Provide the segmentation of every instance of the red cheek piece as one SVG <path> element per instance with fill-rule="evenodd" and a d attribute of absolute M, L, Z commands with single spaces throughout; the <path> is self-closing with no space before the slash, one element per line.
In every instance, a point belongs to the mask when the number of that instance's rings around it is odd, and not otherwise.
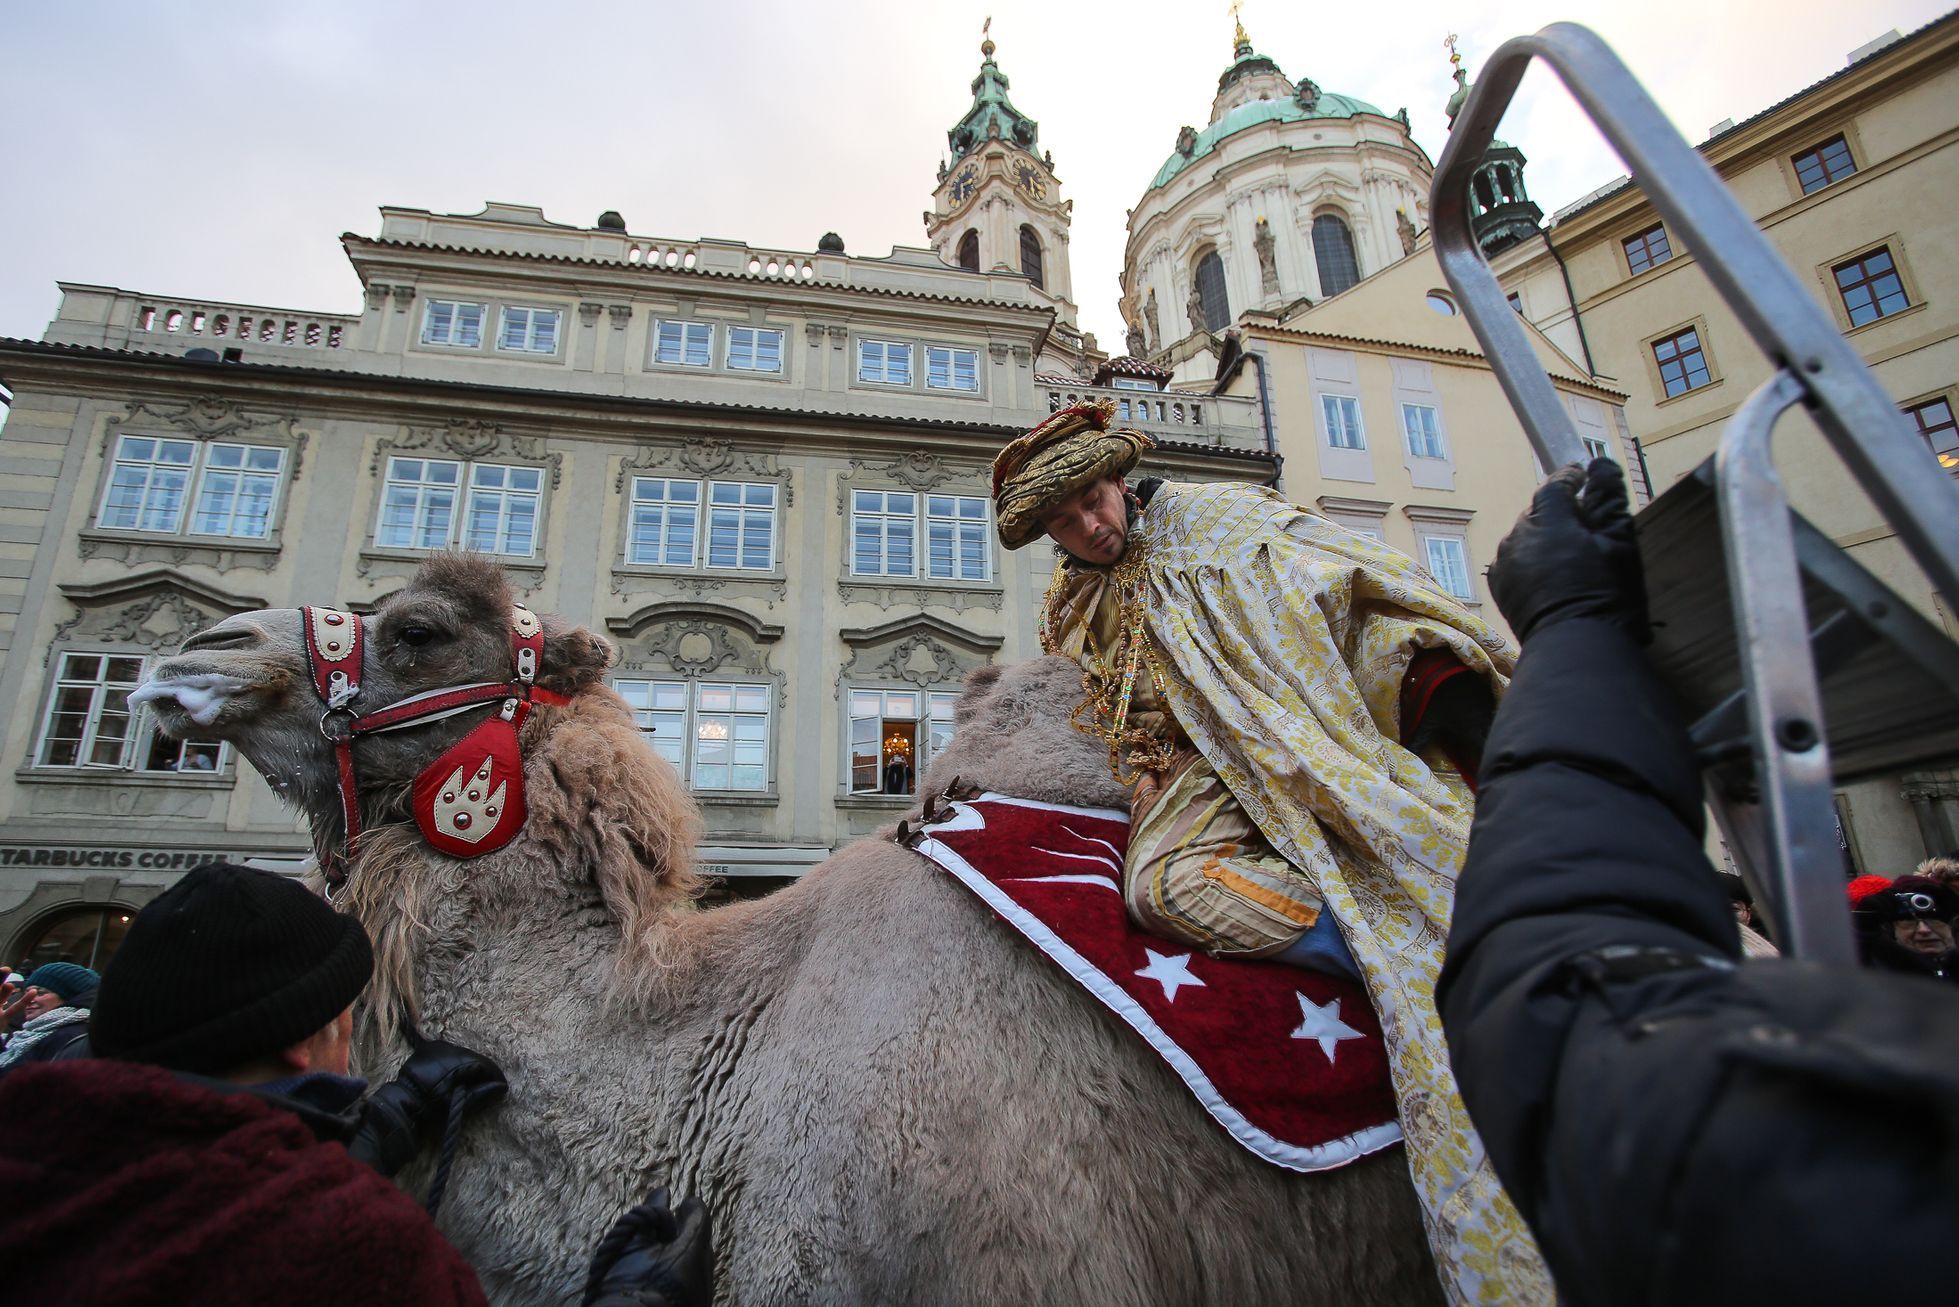
<path fill-rule="evenodd" d="M 498 712 L 479 724 L 419 775 L 412 790 L 412 813 L 429 846 L 452 857 L 474 858 L 507 846 L 524 827 L 527 815 L 518 734 L 531 705 L 519 702 L 509 720 Z"/>

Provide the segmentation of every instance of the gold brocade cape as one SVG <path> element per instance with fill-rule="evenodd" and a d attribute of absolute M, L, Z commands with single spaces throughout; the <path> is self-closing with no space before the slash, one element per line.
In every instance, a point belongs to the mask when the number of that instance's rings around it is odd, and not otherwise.
<path fill-rule="evenodd" d="M 1241 485 L 1165 483 L 1132 527 L 1130 548 L 1141 551 L 1147 627 L 1167 672 L 1163 688 L 1175 719 L 1279 854 L 1307 874 L 1337 922 L 1369 989 L 1383 1028 L 1411 1170 L 1444 1288 L 1454 1302 L 1552 1303 L 1552 1283 L 1527 1229 L 1493 1172 L 1455 1087 L 1434 995 L 1474 803 L 1465 784 L 1398 747 L 1401 683 L 1416 649 L 1445 646 L 1502 694 L 1516 657 L 1506 639 L 1443 592 L 1406 555 L 1293 506 L 1269 490 Z M 1057 578 L 1044 645 L 1089 665 L 1089 631 L 1109 573 L 1077 567 Z"/>

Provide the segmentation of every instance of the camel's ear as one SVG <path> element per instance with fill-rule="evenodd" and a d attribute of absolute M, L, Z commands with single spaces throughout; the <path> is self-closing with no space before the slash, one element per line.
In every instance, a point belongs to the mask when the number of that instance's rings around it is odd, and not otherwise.
<path fill-rule="evenodd" d="M 993 690 L 1006 670 L 1002 664 L 989 664 L 969 671 L 965 676 L 962 685 L 962 693 L 955 707 L 955 724 L 964 723 L 974 715 L 979 705 Z"/>
<path fill-rule="evenodd" d="M 546 624 L 543 666 L 539 685 L 569 697 L 596 682 L 613 662 L 615 653 L 608 641 L 584 627 L 556 628 Z"/>

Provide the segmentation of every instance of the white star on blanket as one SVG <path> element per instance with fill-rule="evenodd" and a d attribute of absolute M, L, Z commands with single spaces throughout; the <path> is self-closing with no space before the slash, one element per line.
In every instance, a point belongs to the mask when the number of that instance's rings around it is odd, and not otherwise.
<path fill-rule="evenodd" d="M 1339 998 L 1331 999 L 1324 1007 L 1315 1004 L 1303 994 L 1296 991 L 1303 1019 L 1301 1025 L 1291 1033 L 1291 1038 L 1315 1040 L 1330 1063 L 1334 1061 L 1338 1043 L 1347 1039 L 1364 1038 L 1362 1034 L 1348 1026 L 1339 1018 Z"/>
<path fill-rule="evenodd" d="M 1161 954 L 1145 946 L 1144 950 L 1150 960 L 1149 965 L 1134 972 L 1135 975 L 1156 981 L 1163 987 L 1166 1000 L 1174 1002 L 1178 989 L 1186 986 L 1205 987 L 1205 982 L 1189 972 L 1189 964 L 1193 954 L 1173 956 Z"/>

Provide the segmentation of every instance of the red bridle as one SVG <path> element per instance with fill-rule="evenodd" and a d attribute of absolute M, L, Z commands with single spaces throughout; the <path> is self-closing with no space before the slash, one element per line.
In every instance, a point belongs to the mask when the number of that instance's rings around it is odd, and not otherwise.
<path fill-rule="evenodd" d="M 517 734 L 535 705 L 568 704 L 567 697 L 535 685 L 545 639 L 540 621 L 527 607 L 512 606 L 511 639 L 514 674 L 510 681 L 473 683 L 421 693 L 363 715 L 351 706 L 360 694 L 365 641 L 360 617 L 350 612 L 320 607 L 300 608 L 307 657 L 314 688 L 325 707 L 320 719 L 321 734 L 333 745 L 345 834 L 338 854 L 316 841 L 321 866 L 332 890 L 343 886 L 359 854 L 361 827 L 352 743 L 362 736 L 429 723 L 501 700 L 503 706 L 416 777 L 412 810 L 426 840 L 438 850 L 461 858 L 479 856 L 505 846 L 522 828 L 527 815 Z"/>

